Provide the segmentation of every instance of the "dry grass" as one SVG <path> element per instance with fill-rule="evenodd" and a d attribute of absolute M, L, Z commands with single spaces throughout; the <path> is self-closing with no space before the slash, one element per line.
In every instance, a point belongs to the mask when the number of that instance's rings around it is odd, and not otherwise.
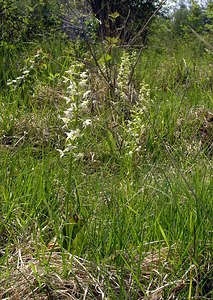
<path fill-rule="evenodd" d="M 46 147 L 51 145 L 54 148 L 58 148 L 64 141 L 64 135 L 62 131 L 59 117 L 50 112 L 45 114 L 32 112 L 24 115 L 23 117 L 15 119 L 13 127 L 10 131 L 6 132 L 2 132 L 2 136 L 0 139 L 0 145 L 1 147 L 14 149 L 26 143 L 34 147 Z M 58 126 L 55 125 L 55 121 L 58 117 Z"/>
<path fill-rule="evenodd" d="M 56 109 L 56 110 L 61 109 L 61 106 L 63 106 L 63 101 L 64 103 L 63 96 L 63 91 L 61 87 L 53 88 L 51 86 L 45 85 L 39 85 L 41 86 L 37 86 L 32 97 L 31 102 L 32 107 L 36 107 L 40 109 L 44 109 L 49 107 L 51 110 Z"/>
<path fill-rule="evenodd" d="M 197 149 L 198 152 L 202 150 L 211 157 L 213 153 L 213 113 L 209 110 L 207 110 L 203 107 L 199 107 L 201 108 L 191 109 L 186 118 L 178 119 L 176 128 L 175 133 L 175 139 L 178 141 L 181 137 L 183 144 L 185 140 L 186 148 L 189 152 L 193 149 L 191 148 Z"/>
<path fill-rule="evenodd" d="M 49 249 L 45 248 L 37 257 L 33 254 L 30 246 L 20 245 L 9 257 L 6 264 L 0 267 L 2 276 L 0 278 L 0 298 L 4 300 L 8 299 L 13 300 L 21 300 L 40 299 L 44 300 L 55 299 L 73 299 L 71 300 L 86 299 L 90 300 L 99 299 L 112 299 L 107 296 L 110 287 L 110 295 L 112 290 L 115 296 L 114 299 L 120 299 L 120 282 L 118 269 L 109 264 L 99 267 L 92 263 L 80 257 L 66 253 L 62 253 L 55 248 Z M 179 299 L 175 296 L 186 286 L 188 274 L 193 272 L 196 267 L 193 264 L 182 277 L 170 283 L 168 274 L 172 271 L 171 264 L 168 260 L 168 248 L 163 248 L 161 252 L 147 253 L 145 258 L 141 262 L 139 256 L 135 255 L 135 262 L 141 270 L 141 278 L 135 281 L 135 270 L 128 270 L 128 258 L 123 258 L 126 262 L 126 269 L 122 270 L 125 274 L 124 281 L 124 286 L 126 299 L 157 300 L 164 299 L 164 291 L 169 288 L 170 292 L 168 299 Z"/>

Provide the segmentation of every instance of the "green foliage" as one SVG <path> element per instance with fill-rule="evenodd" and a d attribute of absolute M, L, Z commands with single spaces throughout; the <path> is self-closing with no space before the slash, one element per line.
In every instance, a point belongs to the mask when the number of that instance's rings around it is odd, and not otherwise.
<path fill-rule="evenodd" d="M 22 41 L 28 41 L 34 37 L 40 37 L 44 34 L 48 34 L 58 26 L 59 24 L 56 13 L 57 11 L 57 1 L 51 1 L 51 2 L 44 0 L 39 1 L 29 0 L 22 1 L 6 0 L 1 0 L 0 3 L 0 25 L 1 35 L 0 40 L 10 44 L 19 43 Z"/>
<path fill-rule="evenodd" d="M 174 15 L 173 28 L 175 34 L 178 35 L 183 35 L 184 33 L 184 26 L 185 28 L 188 24 L 188 20 L 189 12 L 186 6 L 185 5 L 181 5 L 181 7 L 176 11 Z"/>
<path fill-rule="evenodd" d="M 198 32 L 202 32 L 204 29 L 205 24 L 206 22 L 205 18 L 204 11 L 198 4 L 194 3 L 193 3 L 190 9 L 188 18 L 189 24 L 194 30 Z"/>
<path fill-rule="evenodd" d="M 172 24 L 174 34 L 178 36 L 184 36 L 184 34 L 190 33 L 190 27 L 198 33 L 202 33 L 209 30 L 209 25 L 212 23 L 211 18 L 211 9 L 212 11 L 211 4 L 211 0 L 205 8 L 201 6 L 196 2 L 194 0 L 189 8 L 184 4 L 181 4 L 179 9 L 178 9 L 174 12 Z"/>
<path fill-rule="evenodd" d="M 160 5 L 160 1 L 148 1 L 144 0 L 136 1 L 101 1 L 87 0 L 88 3 L 92 11 L 96 17 L 100 22 L 99 31 L 99 35 L 103 37 L 116 37 L 120 39 L 125 43 L 130 42 L 134 39 L 135 42 L 139 40 L 145 42 L 148 34 L 148 28 L 150 24 L 144 28 L 143 28 L 148 20 Z"/>
<path fill-rule="evenodd" d="M 211 0 L 210 2 L 209 0 L 208 5 L 205 11 L 205 15 L 207 20 L 205 26 L 208 32 L 209 31 L 211 34 L 213 31 L 213 3 Z"/>
<path fill-rule="evenodd" d="M 67 222 L 63 224 L 62 232 L 63 236 L 63 247 L 69 251 L 75 254 L 79 254 L 81 251 L 83 247 L 84 233 L 85 230 L 83 220 L 82 221 L 76 213 L 75 215 L 71 216 L 69 216 L 71 217 L 65 221 Z"/>
<path fill-rule="evenodd" d="M 57 19 L 57 1 L 52 1 L 42 0 L 39 1 L 31 0 L 29 6 L 27 6 L 28 11 L 28 15 L 26 17 L 27 28 L 25 34 L 25 40 L 30 38 L 34 36 L 51 33 L 52 30 L 56 30 L 54 29 L 61 24 L 59 22 Z"/>

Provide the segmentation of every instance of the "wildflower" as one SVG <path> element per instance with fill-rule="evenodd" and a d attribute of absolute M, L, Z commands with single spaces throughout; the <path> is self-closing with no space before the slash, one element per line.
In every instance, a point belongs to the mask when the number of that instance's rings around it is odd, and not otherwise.
<path fill-rule="evenodd" d="M 64 151 L 60 149 L 55 149 L 60 153 L 60 157 L 61 159 L 64 155 Z"/>
<path fill-rule="evenodd" d="M 71 83 L 67 88 L 67 94 L 72 95 L 70 96 L 74 95 L 78 95 L 77 87 Z"/>
<path fill-rule="evenodd" d="M 74 82 L 70 81 L 70 85 L 66 88 L 69 90 L 75 90 L 76 88 L 76 86 Z"/>
<path fill-rule="evenodd" d="M 70 119 L 72 118 L 73 114 L 73 108 L 71 107 L 69 108 L 65 111 L 64 112 L 65 118 Z"/>
<path fill-rule="evenodd" d="M 70 132 L 66 132 L 67 138 L 69 140 L 74 140 L 76 138 L 81 136 L 80 131 L 81 130 L 77 129 L 75 130 L 71 130 Z"/>
<path fill-rule="evenodd" d="M 31 71 L 28 70 L 26 70 L 22 72 L 24 73 L 22 74 L 27 74 Z"/>
<path fill-rule="evenodd" d="M 131 158 L 133 154 L 133 151 L 129 151 L 129 153 L 128 153 Z"/>
<path fill-rule="evenodd" d="M 83 109 L 87 107 L 88 103 L 88 100 L 83 101 L 80 105 L 79 104 L 80 108 L 84 108 Z"/>
<path fill-rule="evenodd" d="M 85 79 L 83 79 L 80 81 L 81 87 L 86 88 L 87 86 L 87 80 Z"/>
<path fill-rule="evenodd" d="M 77 148 L 76 147 L 76 146 L 71 145 L 73 144 L 68 144 L 66 148 L 65 148 L 63 152 L 69 152 Z"/>
<path fill-rule="evenodd" d="M 83 94 L 83 99 L 87 98 L 88 96 L 91 92 L 92 91 L 88 90 Z"/>
<path fill-rule="evenodd" d="M 77 153 L 79 154 L 74 154 L 75 159 L 81 159 L 85 156 L 84 155 L 83 153 Z"/>
<path fill-rule="evenodd" d="M 25 78 L 24 74 L 23 76 L 20 76 L 16 78 L 17 80 L 21 80 Z"/>
<path fill-rule="evenodd" d="M 87 72 L 82 72 L 80 75 L 81 78 L 83 79 L 87 79 L 88 75 L 87 76 Z"/>
<path fill-rule="evenodd" d="M 86 119 L 83 123 L 83 127 L 86 127 L 92 124 L 92 121 L 90 119 Z"/>
<path fill-rule="evenodd" d="M 63 76 L 61 77 L 64 78 L 63 83 L 67 83 L 69 80 L 67 77 Z"/>
<path fill-rule="evenodd" d="M 66 100 L 66 103 L 68 103 L 72 100 L 70 98 L 65 96 L 65 97 L 62 98 Z"/>
<path fill-rule="evenodd" d="M 69 69 L 70 70 L 68 70 L 64 72 L 70 75 L 72 74 L 73 70 Z"/>
<path fill-rule="evenodd" d="M 65 128 L 68 124 L 70 120 L 70 118 L 64 118 L 62 117 L 61 119 L 64 123 L 65 124 L 64 126 Z"/>

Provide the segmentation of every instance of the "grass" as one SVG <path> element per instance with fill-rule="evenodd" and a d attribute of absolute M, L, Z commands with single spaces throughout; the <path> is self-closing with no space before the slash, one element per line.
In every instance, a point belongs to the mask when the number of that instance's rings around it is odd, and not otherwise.
<path fill-rule="evenodd" d="M 100 118 L 85 134 L 78 147 L 85 155 L 83 159 L 75 160 L 71 154 L 61 158 L 57 149 L 63 149 L 67 137 L 60 116 L 67 107 L 63 97 L 67 91 L 62 80 L 70 66 L 75 63 L 75 52 L 69 42 L 58 41 L 55 37 L 51 40 L 24 48 L 21 56 L 6 51 L 0 55 L 8 61 L 8 67 L 1 70 L 3 87 L 0 94 L 1 114 L 0 130 L 1 134 L 0 145 L 0 212 L 1 216 L 0 231 L 0 294 L 2 299 L 168 299 L 212 299 L 212 293 L 212 160 L 212 74 L 210 67 L 212 53 L 203 51 L 203 44 L 187 48 L 183 42 L 169 50 L 150 48 L 144 50 L 134 78 L 135 86 L 144 81 L 149 87 L 151 96 L 143 100 L 143 110 L 135 113 L 140 122 L 131 125 L 136 133 L 140 132 L 141 151 L 128 155 L 134 140 L 125 130 L 126 120 L 118 117 L 107 105 L 107 97 L 102 83 L 95 78 L 93 87 L 97 105 L 89 116 Z M 25 67 L 30 68 L 30 60 L 35 62 L 25 82 L 12 89 L 6 86 L 6 81 L 21 76 Z"/>

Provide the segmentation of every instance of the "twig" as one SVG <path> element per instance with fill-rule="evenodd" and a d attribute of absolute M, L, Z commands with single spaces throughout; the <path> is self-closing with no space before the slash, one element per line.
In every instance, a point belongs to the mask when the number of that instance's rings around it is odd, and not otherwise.
<path fill-rule="evenodd" d="M 135 40 L 146 28 L 150 22 L 157 13 L 162 7 L 166 2 L 165 0 L 161 2 L 157 8 L 152 14 L 149 18 L 144 25 L 133 38 L 130 42 L 129 45 L 131 45 Z"/>
<path fill-rule="evenodd" d="M 141 30 L 139 30 L 137 34 L 135 36 L 130 42 L 129 45 L 131 45 L 135 40 L 146 28 L 150 22 L 157 13 L 162 7 L 165 3 L 167 1 L 162 1 L 155 11 L 152 14 L 144 25 Z M 139 53 L 134 64 L 130 73 L 129 79 L 127 85 L 131 84 L 132 78 L 134 74 L 135 69 L 142 54 L 142 52 L 144 48 L 144 46 L 143 45 L 140 49 Z"/>
<path fill-rule="evenodd" d="M 206 40 L 197 33 L 193 28 L 189 26 L 190 29 L 195 36 L 200 40 L 209 48 L 210 48 L 210 49 L 213 53 L 213 46 L 211 45 L 207 42 L 206 41 Z"/>

